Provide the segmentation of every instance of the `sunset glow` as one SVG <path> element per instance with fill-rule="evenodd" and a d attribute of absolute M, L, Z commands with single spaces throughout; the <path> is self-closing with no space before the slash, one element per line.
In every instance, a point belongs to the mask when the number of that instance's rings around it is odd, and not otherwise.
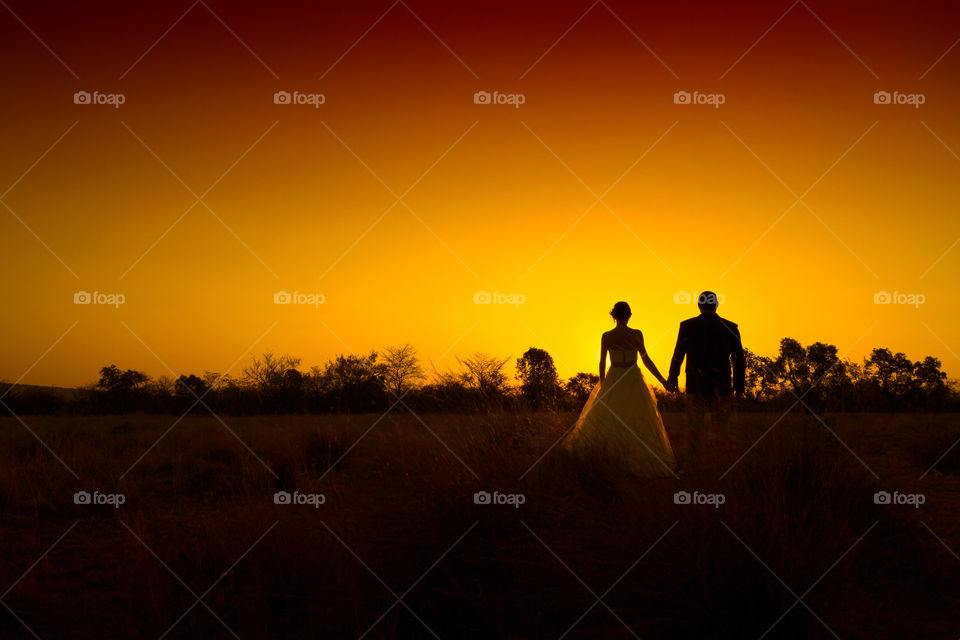
<path fill-rule="evenodd" d="M 855 361 L 877 346 L 940 359 L 952 378 L 960 371 L 957 295 L 960 177 L 958 4 L 694 3 L 561 2 L 552 4 L 411 2 L 258 3 L 211 0 L 147 6 L 128 2 L 12 2 L 0 15 L 4 38 L 0 231 L 8 291 L 0 325 L 5 344 L 0 379 L 69 386 L 93 381 L 99 368 L 112 363 L 156 376 L 209 371 L 238 373 L 252 352 L 290 352 L 310 367 L 334 356 L 408 342 L 441 370 L 474 351 L 517 357 L 531 345 L 550 351 L 562 376 L 596 369 L 600 333 L 612 326 L 607 313 L 616 300 L 628 300 L 654 360 L 665 371 L 680 321 L 696 313 L 695 292 L 711 288 L 724 297 L 719 313 L 739 323 L 745 348 L 771 355 L 782 337 L 830 342 Z M 75 304 L 77 292 L 117 296 Z M 287 304 L 274 303 L 279 291 L 300 296 Z"/>

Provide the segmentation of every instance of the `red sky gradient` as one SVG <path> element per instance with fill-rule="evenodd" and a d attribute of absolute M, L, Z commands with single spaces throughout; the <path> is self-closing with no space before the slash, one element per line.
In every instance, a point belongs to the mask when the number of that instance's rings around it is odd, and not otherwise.
<path fill-rule="evenodd" d="M 0 378 L 38 384 L 73 385 L 91 381 L 109 363 L 157 374 L 240 371 L 249 349 L 295 353 L 310 367 L 340 352 L 411 342 L 442 370 L 475 350 L 518 357 L 529 345 L 549 349 L 563 375 L 595 369 L 599 338 L 615 300 L 629 300 L 658 365 L 665 370 L 679 321 L 695 313 L 695 306 L 675 304 L 676 294 L 711 288 L 726 296 L 720 312 L 740 323 L 746 347 L 770 355 L 782 336 L 831 342 L 857 360 L 875 346 L 940 357 L 951 376 L 960 369 L 957 315 L 959 156 L 960 4 L 937 2 L 899 3 L 755 2 L 751 3 L 495 2 L 43 2 L 9 1 L 0 11 L 3 152 L 0 163 L 0 234 L 7 285 Z M 273 304 L 278 290 L 321 293 L 326 300 L 319 308 Z M 78 290 L 123 293 L 121 308 L 73 304 Z M 321 107 L 273 104 L 275 91 L 323 93 Z M 522 107 L 473 104 L 480 90 L 524 94 Z M 124 94 L 122 107 L 73 104 L 76 91 Z M 674 104 L 677 91 L 724 94 L 723 106 Z M 521 294 L 521 307 L 473 304 L 477 291 Z M 924 95 L 922 106 L 874 104 L 877 91 Z M 873 303 L 881 291 L 923 295 L 923 305 Z"/>

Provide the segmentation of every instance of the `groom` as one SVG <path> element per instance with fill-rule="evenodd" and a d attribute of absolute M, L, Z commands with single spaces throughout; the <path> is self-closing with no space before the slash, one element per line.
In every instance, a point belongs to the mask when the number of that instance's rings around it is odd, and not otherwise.
<path fill-rule="evenodd" d="M 713 292 L 705 291 L 698 296 L 699 316 L 681 322 L 675 349 L 666 386 L 669 391 L 677 391 L 681 364 L 686 356 L 686 392 L 689 400 L 705 405 L 708 410 L 717 409 L 721 400 L 729 397 L 733 391 L 738 395 L 743 394 L 745 382 L 745 360 L 737 324 L 720 317 L 716 312 L 718 304 L 717 296 Z"/>

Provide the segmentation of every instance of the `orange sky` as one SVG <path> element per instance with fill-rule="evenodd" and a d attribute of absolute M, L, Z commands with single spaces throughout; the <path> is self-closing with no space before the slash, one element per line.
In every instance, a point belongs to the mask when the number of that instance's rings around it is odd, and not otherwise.
<path fill-rule="evenodd" d="M 941 358 L 952 376 L 960 369 L 956 294 L 960 135 L 958 93 L 960 10 L 937 3 L 747 3 L 717 7 L 714 2 L 646 9 L 626 2 L 563 2 L 549 8 L 511 3 L 331 3 L 322 7 L 211 1 L 134 6 L 119 2 L 53 3 L 43 9 L 21 0 L 0 13 L 4 41 L 0 228 L 7 285 L 0 378 L 36 384 L 72 385 L 92 381 L 100 367 L 111 363 L 156 374 L 240 371 L 249 349 L 296 353 L 308 367 L 341 352 L 411 342 L 444 370 L 475 350 L 516 357 L 532 345 L 552 352 L 562 375 L 595 370 L 599 339 L 614 301 L 628 300 L 658 366 L 665 371 L 679 321 L 695 313 L 695 306 L 674 303 L 676 294 L 711 288 L 726 297 L 720 313 L 740 323 L 746 347 L 770 355 L 782 336 L 831 342 L 856 360 L 876 346 Z M 324 94 L 321 106 L 273 104 L 276 91 Z M 77 91 L 124 94 L 121 107 L 73 103 Z M 273 304 L 276 291 L 323 294 L 322 306 Z M 123 294 L 122 306 L 73 304 L 77 291 Z M 473 103 L 476 91 L 524 94 L 522 106 Z M 922 94 L 923 105 L 874 104 L 877 91 Z M 722 106 L 673 103 L 677 91 L 724 95 Z M 477 291 L 520 294 L 523 305 L 474 304 Z M 878 291 L 923 295 L 923 305 L 873 303 Z"/>

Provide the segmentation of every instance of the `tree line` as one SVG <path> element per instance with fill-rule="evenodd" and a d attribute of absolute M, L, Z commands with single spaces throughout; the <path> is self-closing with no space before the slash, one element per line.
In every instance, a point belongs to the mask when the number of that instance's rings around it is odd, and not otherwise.
<path fill-rule="evenodd" d="M 98 381 L 79 388 L 73 396 L 36 388 L 18 391 L 15 386 L 3 401 L 16 414 L 59 413 L 107 414 L 139 411 L 157 413 L 217 412 L 229 414 L 382 412 L 393 406 L 427 412 L 445 411 L 536 410 L 579 411 L 599 379 L 596 374 L 580 372 L 562 381 L 550 353 L 531 347 L 517 360 L 513 378 L 504 370 L 510 359 L 479 353 L 457 360 L 456 368 L 444 371 L 424 364 L 413 345 L 405 344 L 363 354 L 340 354 L 320 366 L 303 369 L 300 358 L 270 353 L 254 356 L 238 377 L 211 372 L 153 378 L 142 372 L 112 365 L 101 368 Z M 960 411 L 960 394 L 934 356 L 912 362 L 905 354 L 878 347 L 859 363 L 840 357 L 836 346 L 819 342 L 806 346 L 791 338 L 782 339 L 777 356 L 760 356 L 746 349 L 746 388 L 740 406 L 747 410 L 799 408 L 819 413 L 825 411 Z M 683 395 L 656 391 L 661 410 L 680 410 L 683 405 Z M 6 393 L 10 385 L 0 385 L 0 393 Z"/>

